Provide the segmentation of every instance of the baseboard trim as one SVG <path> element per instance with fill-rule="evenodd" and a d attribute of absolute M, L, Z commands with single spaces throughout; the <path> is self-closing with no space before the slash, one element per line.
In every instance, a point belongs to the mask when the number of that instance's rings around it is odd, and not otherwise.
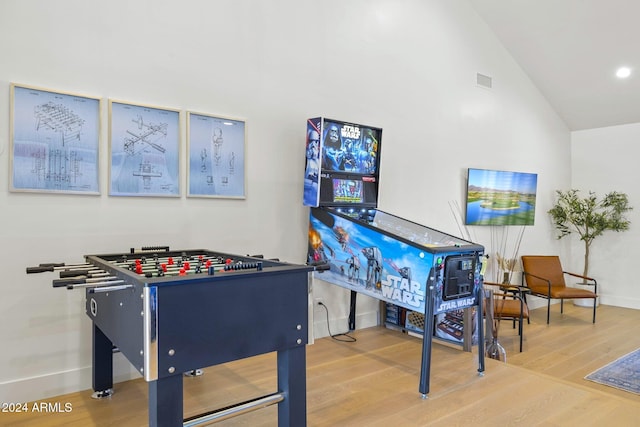
<path fill-rule="evenodd" d="M 92 369 L 90 365 L 80 368 L 13 380 L 0 383 L 0 402 L 31 402 L 86 390 L 88 394 L 92 394 Z M 140 375 L 128 361 L 121 354 L 114 354 L 114 384 L 141 377 Z"/>
<path fill-rule="evenodd" d="M 617 307 L 636 309 L 640 309 L 640 299 L 632 298 L 621 298 L 604 295 L 600 295 L 600 303 L 604 305 L 616 306 Z"/>
<path fill-rule="evenodd" d="M 377 311 L 372 311 L 366 313 L 356 314 L 356 329 L 362 329 L 379 325 L 379 315 Z M 349 325 L 347 316 L 338 318 L 330 319 L 329 324 L 330 331 L 332 335 L 348 332 Z M 326 317 L 322 316 L 316 316 L 313 325 L 314 330 L 313 335 L 315 339 L 317 339 L 329 336 Z"/>

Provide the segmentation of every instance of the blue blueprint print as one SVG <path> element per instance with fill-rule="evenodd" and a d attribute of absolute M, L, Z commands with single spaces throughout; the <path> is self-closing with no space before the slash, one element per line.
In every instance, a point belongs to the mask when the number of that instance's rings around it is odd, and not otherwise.
<path fill-rule="evenodd" d="M 110 195 L 123 196 L 180 196 L 179 178 L 179 112 L 175 111 L 115 102 L 111 101 L 111 180 Z"/>
<path fill-rule="evenodd" d="M 245 194 L 245 162 L 244 158 L 245 132 L 245 122 L 226 118 L 189 113 L 188 123 L 189 127 L 189 196 L 244 198 Z"/>
<path fill-rule="evenodd" d="M 13 149 L 11 183 L 12 190 L 54 192 L 86 194 L 99 194 L 99 176 L 98 172 L 100 104 L 99 99 L 59 93 L 14 85 L 13 90 Z"/>

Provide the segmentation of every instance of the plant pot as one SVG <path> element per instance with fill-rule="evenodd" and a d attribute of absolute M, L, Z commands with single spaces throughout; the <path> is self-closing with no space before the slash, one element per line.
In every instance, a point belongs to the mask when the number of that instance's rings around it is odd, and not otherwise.
<path fill-rule="evenodd" d="M 581 298 L 577 299 L 574 299 L 573 302 L 574 305 L 580 307 L 593 308 L 593 299 L 591 298 Z M 573 286 L 577 288 L 588 290 L 593 290 L 593 286 L 585 285 L 581 283 L 577 283 L 573 285 Z M 596 300 L 596 307 L 599 306 L 599 297 L 597 297 Z"/>

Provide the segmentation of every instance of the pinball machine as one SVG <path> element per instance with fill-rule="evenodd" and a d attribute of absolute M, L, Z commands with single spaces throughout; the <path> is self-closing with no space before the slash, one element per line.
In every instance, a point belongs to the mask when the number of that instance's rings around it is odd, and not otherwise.
<path fill-rule="evenodd" d="M 364 294 L 406 310 L 419 320 L 423 329 L 423 349 L 419 391 L 425 398 L 429 390 L 431 348 L 433 338 L 442 334 L 457 342 L 474 339 L 469 329 L 475 331 L 475 341 L 479 347 L 478 372 L 484 373 L 484 349 L 481 275 L 484 247 L 454 236 L 377 209 L 382 132 L 380 128 L 324 118 L 307 119 L 305 179 L 303 204 L 310 207 L 307 264 L 324 267 L 322 271 L 313 272 L 313 277 L 350 290 L 349 330 L 355 329 L 355 303 L 357 294 Z M 462 322 L 462 313 L 475 311 L 475 320 Z"/>

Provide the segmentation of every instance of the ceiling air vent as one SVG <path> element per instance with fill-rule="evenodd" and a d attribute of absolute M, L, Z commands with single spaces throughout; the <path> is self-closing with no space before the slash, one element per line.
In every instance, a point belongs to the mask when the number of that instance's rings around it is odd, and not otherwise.
<path fill-rule="evenodd" d="M 492 78 L 488 76 L 478 73 L 477 74 L 477 85 L 487 88 L 492 88 Z"/>

